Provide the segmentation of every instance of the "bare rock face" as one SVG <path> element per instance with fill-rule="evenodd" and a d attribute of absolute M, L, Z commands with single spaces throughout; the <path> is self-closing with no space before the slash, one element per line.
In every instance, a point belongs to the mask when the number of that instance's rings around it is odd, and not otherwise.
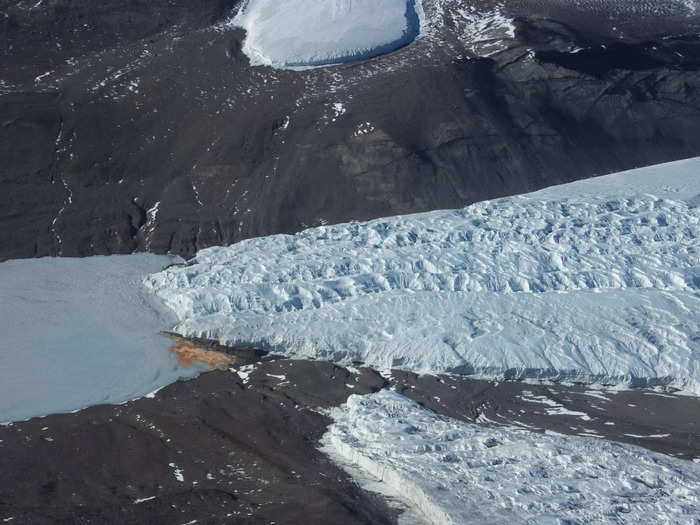
<path fill-rule="evenodd" d="M 246 33 L 228 23 L 239 7 L 235 0 L 120 2 L 109 0 L 70 2 L 10 0 L 1 9 L 0 98 L 0 259 L 48 255 L 80 256 L 144 250 L 192 255 L 197 249 L 266 234 L 293 232 L 312 225 L 451 207 L 608 172 L 700 154 L 700 20 L 689 3 L 669 1 L 645 10 L 638 3 L 513 0 L 503 3 L 423 0 L 425 17 L 419 38 L 395 52 L 360 62 L 295 72 L 251 65 L 241 50 Z"/>

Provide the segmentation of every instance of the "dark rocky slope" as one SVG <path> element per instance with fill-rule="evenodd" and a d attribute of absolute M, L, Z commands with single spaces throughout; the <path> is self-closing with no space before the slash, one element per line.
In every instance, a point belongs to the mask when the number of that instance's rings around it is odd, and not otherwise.
<path fill-rule="evenodd" d="M 0 427 L 0 520 L 29 524 L 58 523 L 170 524 L 187 523 L 309 523 L 368 524 L 395 523 L 395 514 L 378 495 L 361 490 L 345 473 L 316 448 L 330 420 L 316 409 L 342 403 L 352 392 L 367 393 L 384 386 L 381 377 L 368 371 L 358 380 L 348 372 L 325 362 L 286 361 L 263 363 L 253 384 L 228 371 L 210 372 L 192 381 L 178 382 L 157 393 L 152 399 L 145 398 L 119 406 L 95 406 L 73 414 L 54 415 Z M 286 372 L 288 381 L 281 382 L 276 375 Z"/>
<path fill-rule="evenodd" d="M 679 2 L 660 12 L 614 2 L 615 12 L 597 2 L 576 9 L 572 2 L 514 0 L 505 4 L 424 1 L 430 25 L 428 34 L 399 51 L 364 62 L 300 72 L 252 68 L 240 50 L 244 33 L 225 24 L 238 3 L 234 0 L 164 0 L 121 2 L 114 0 L 4 0 L 0 16 L 0 259 L 49 255 L 71 256 L 148 250 L 192 255 L 197 249 L 266 234 L 297 231 L 312 225 L 457 206 L 598 174 L 700 154 L 700 43 L 698 18 Z M 514 34 L 493 29 L 475 38 L 466 11 L 470 7 L 481 17 L 496 13 L 514 20 Z"/>

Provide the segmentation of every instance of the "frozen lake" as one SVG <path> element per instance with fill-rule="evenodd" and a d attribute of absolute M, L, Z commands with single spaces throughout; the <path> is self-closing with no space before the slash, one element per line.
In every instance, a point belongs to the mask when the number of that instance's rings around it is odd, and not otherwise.
<path fill-rule="evenodd" d="M 144 291 L 141 280 L 148 274 L 162 269 L 174 261 L 173 257 L 148 254 L 135 254 L 105 257 L 14 260 L 0 263 L 0 328 L 4 337 L 0 355 L 0 422 L 19 420 L 51 413 L 71 411 L 99 403 L 117 403 L 142 396 L 179 378 L 195 376 L 201 368 L 183 369 L 168 349 L 173 342 L 159 333 L 173 325 L 173 318 Z"/>
<path fill-rule="evenodd" d="M 422 10 L 419 0 L 248 0 L 233 21 L 234 25 L 244 28 L 247 34 L 243 49 L 253 65 L 267 65 L 279 68 L 303 68 L 363 60 L 391 52 L 410 43 L 419 35 Z"/>

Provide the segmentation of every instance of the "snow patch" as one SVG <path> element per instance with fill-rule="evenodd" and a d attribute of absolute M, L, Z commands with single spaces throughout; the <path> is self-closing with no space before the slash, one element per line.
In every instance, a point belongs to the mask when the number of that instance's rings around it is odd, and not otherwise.
<path fill-rule="evenodd" d="M 152 236 L 155 231 L 157 226 L 156 221 L 160 205 L 160 201 L 157 201 L 152 207 L 147 210 L 147 219 L 143 227 L 145 242 L 145 247 L 147 251 L 150 249 L 151 245 Z"/>
<path fill-rule="evenodd" d="M 605 395 L 599 392 L 595 391 L 589 391 L 591 390 L 583 392 L 582 391 L 582 395 L 587 395 L 585 396 L 593 397 L 610 403 L 610 399 Z"/>
<path fill-rule="evenodd" d="M 333 114 L 334 113 L 331 119 L 332 122 L 334 122 L 340 117 L 346 113 L 346 109 L 343 103 L 341 102 L 337 102 L 332 105 Z"/>
<path fill-rule="evenodd" d="M 53 72 L 54 71 L 49 71 L 37 76 L 34 80 L 35 83 L 39 83 L 43 80 L 42 79 L 52 74 Z"/>
<path fill-rule="evenodd" d="M 671 436 L 671 434 L 665 433 L 663 434 L 639 435 L 635 434 L 624 434 L 625 436 L 634 438 L 643 439 L 653 438 L 654 439 L 661 439 L 666 438 Z"/>
<path fill-rule="evenodd" d="M 485 9 L 481 6 L 469 5 L 456 9 L 450 13 L 456 27 L 456 32 L 467 49 L 479 56 L 489 56 L 507 48 L 508 43 L 513 41 L 515 37 L 515 27 L 512 19 L 504 15 L 504 7 L 501 3 L 491 9 Z"/>
<path fill-rule="evenodd" d="M 526 402 L 543 404 L 549 406 L 545 411 L 547 415 L 565 415 L 578 417 L 585 421 L 592 420 L 590 416 L 584 412 L 574 411 L 569 410 L 559 403 L 544 396 L 538 396 L 534 395 L 529 391 L 523 391 L 519 398 Z"/>
<path fill-rule="evenodd" d="M 358 124 L 354 133 L 353 132 L 353 136 L 357 137 L 371 133 L 376 129 L 369 121 Z"/>
<path fill-rule="evenodd" d="M 184 482 L 183 470 L 178 467 L 175 463 L 169 463 L 169 467 L 173 468 L 173 473 L 176 480 L 180 482 Z"/>
<path fill-rule="evenodd" d="M 248 383 L 250 379 L 250 376 L 257 366 L 255 364 L 251 364 L 242 366 L 237 369 L 232 368 L 231 371 L 235 372 L 241 379 L 244 385 Z"/>

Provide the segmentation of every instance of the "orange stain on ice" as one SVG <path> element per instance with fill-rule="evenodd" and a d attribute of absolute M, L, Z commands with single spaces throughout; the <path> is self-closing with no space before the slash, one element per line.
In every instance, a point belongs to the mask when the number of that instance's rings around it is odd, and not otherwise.
<path fill-rule="evenodd" d="M 233 364 L 233 358 L 225 353 L 209 349 L 201 345 L 199 345 L 191 341 L 174 336 L 170 337 L 177 342 L 169 349 L 177 356 L 179 364 L 185 367 L 191 366 L 195 362 L 203 363 L 215 369 L 226 369 L 229 365 Z"/>

